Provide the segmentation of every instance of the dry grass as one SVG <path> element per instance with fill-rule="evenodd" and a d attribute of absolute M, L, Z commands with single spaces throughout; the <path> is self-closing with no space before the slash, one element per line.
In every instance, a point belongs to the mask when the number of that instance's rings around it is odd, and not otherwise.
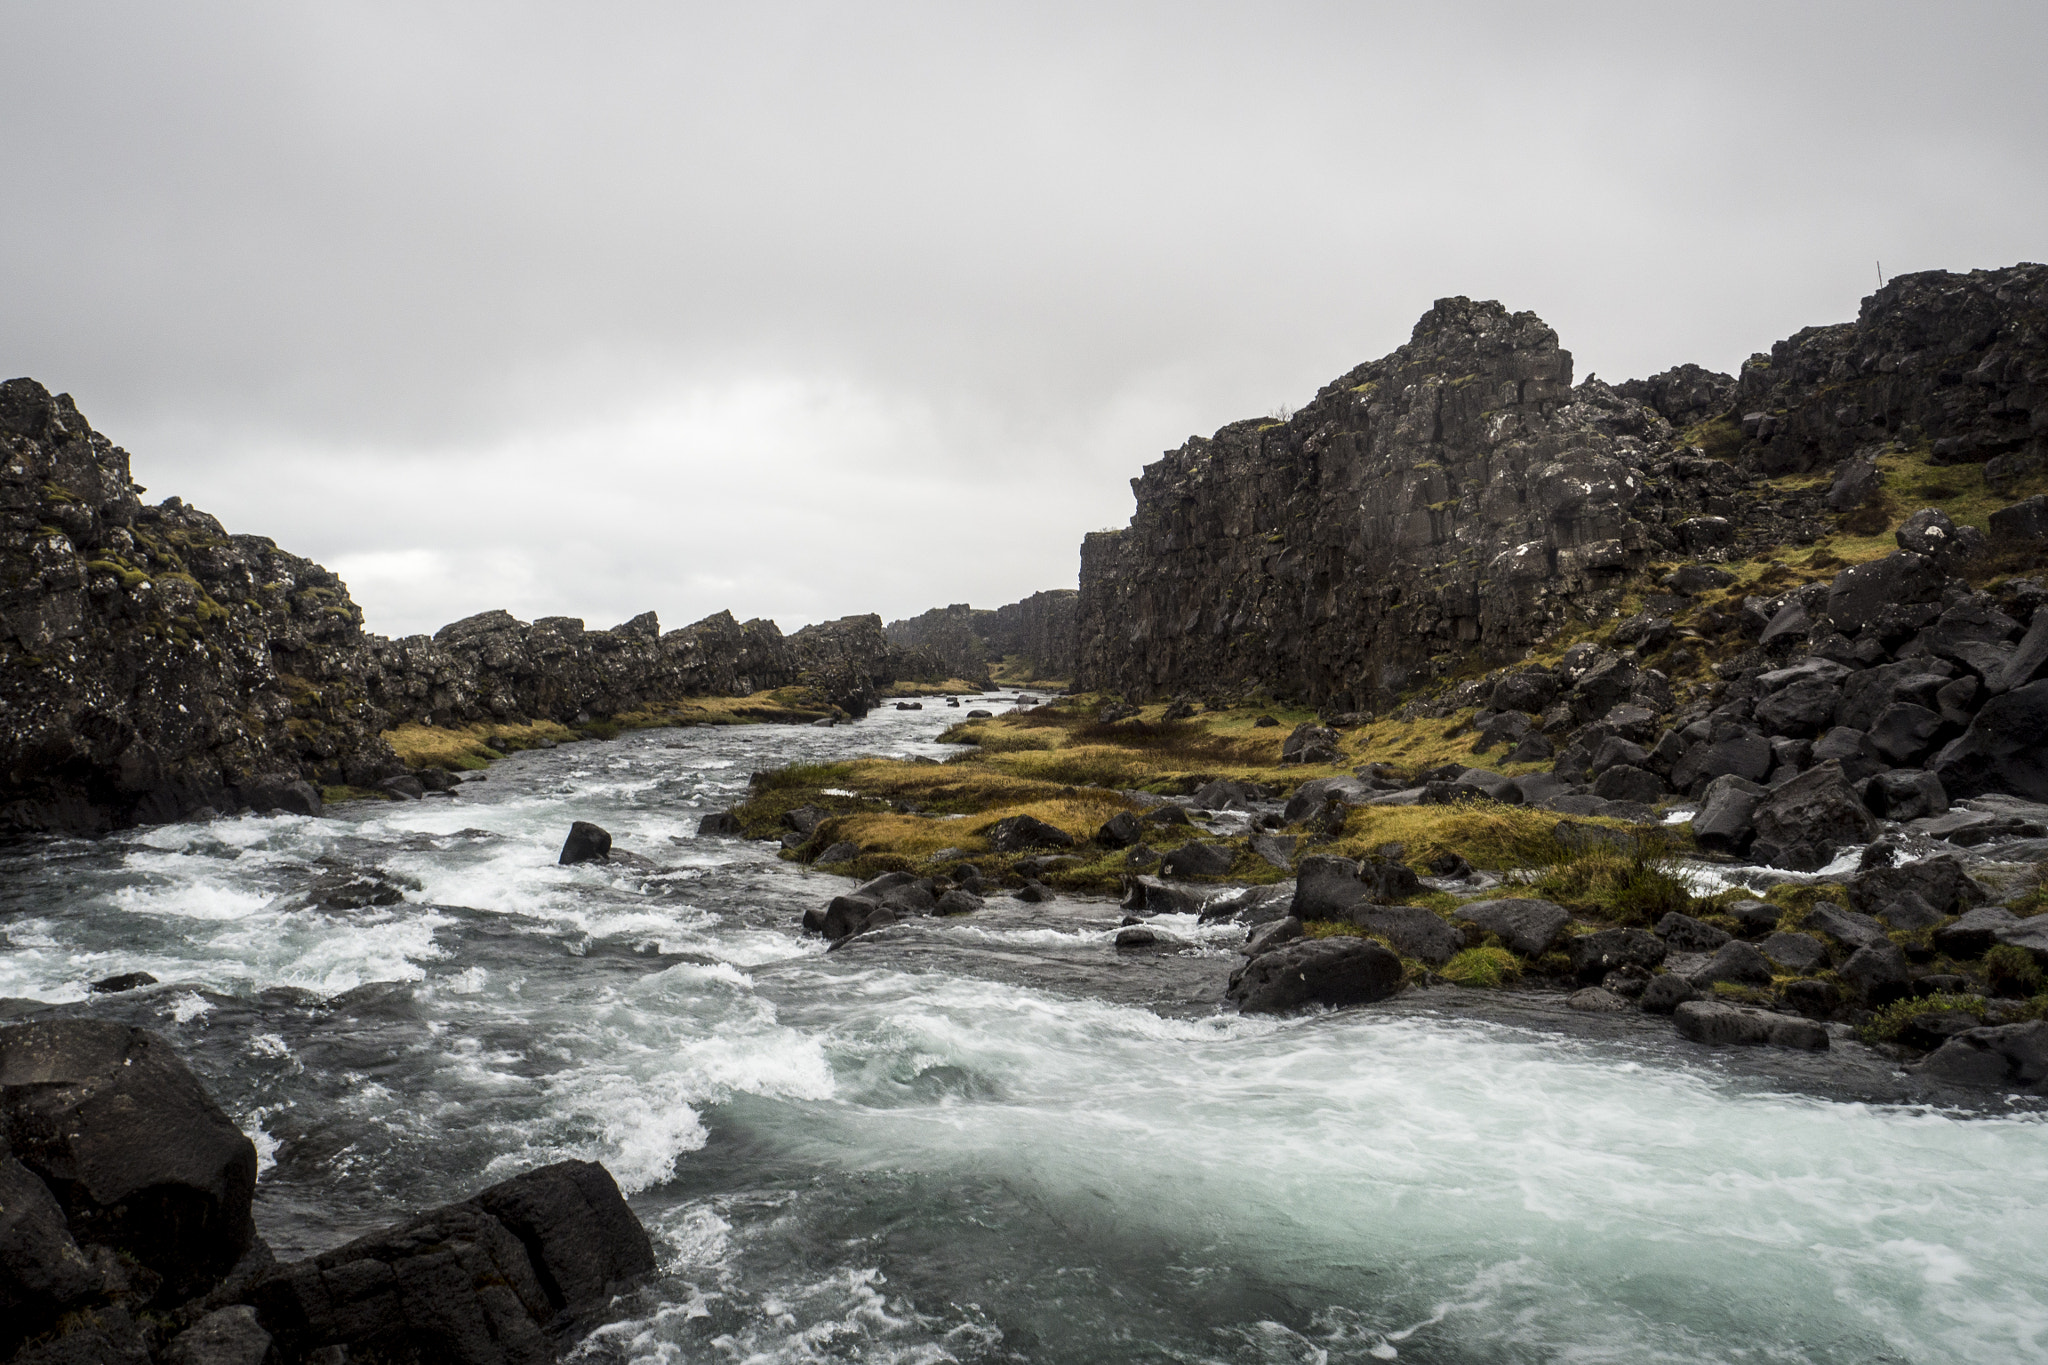
<path fill-rule="evenodd" d="M 1562 818 L 1553 812 L 1481 800 L 1447 805 L 1365 806 L 1355 809 L 1328 851 L 1350 857 L 1360 857 L 1392 842 L 1404 846 L 1403 861 L 1422 865 L 1442 853 L 1457 853 L 1480 867 L 1498 870 L 1546 864 L 1566 856 L 1553 832 Z M 1581 823 L 1624 827 L 1609 820 L 1586 820 Z"/>
<path fill-rule="evenodd" d="M 818 703 L 806 688 L 792 687 L 759 692 L 745 697 L 712 696 L 651 704 L 613 716 L 610 723 L 618 729 L 658 728 L 691 725 L 723 725 L 757 723 L 804 723 L 841 714 L 836 708 Z"/>
<path fill-rule="evenodd" d="M 576 732 L 553 722 L 540 721 L 523 725 L 479 724 L 460 727 L 435 727 L 416 724 L 403 725 L 382 735 L 400 759 L 413 768 L 437 766 L 456 771 L 484 768 L 491 761 L 522 748 L 537 747 L 540 740 L 547 739 L 558 743 L 579 738 Z"/>

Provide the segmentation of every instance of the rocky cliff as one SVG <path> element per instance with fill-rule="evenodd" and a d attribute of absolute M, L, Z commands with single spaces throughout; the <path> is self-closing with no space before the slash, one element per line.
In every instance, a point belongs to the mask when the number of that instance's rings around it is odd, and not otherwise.
<path fill-rule="evenodd" d="M 687 696 L 739 695 L 808 681 L 824 699 L 857 713 L 903 668 L 937 664 L 891 651 L 876 617 L 850 618 L 787 640 L 773 621 L 738 622 L 727 611 L 663 634 L 653 612 L 603 631 L 564 616 L 525 623 L 502 611 L 484 612 L 425 635 L 394 640 L 364 632 L 361 613 L 336 575 L 255 535 L 230 535 L 217 520 L 175 498 L 145 506 L 126 452 L 92 429 L 69 398 L 22 378 L 0 385 L 0 786 L 0 832 L 55 830 L 86 833 L 244 808 L 319 813 L 321 786 L 370 787 L 405 770 L 381 735 L 396 724 L 547 720 L 573 724 Z"/>
<path fill-rule="evenodd" d="M 927 650 L 939 658 L 943 676 L 989 685 L 991 668 L 1009 658 L 1023 672 L 1039 678 L 1072 678 L 1076 659 L 1076 590 L 1062 589 L 1041 592 L 996 609 L 975 609 L 965 603 L 936 608 L 917 617 L 890 623 L 886 635 L 895 646 Z"/>
<path fill-rule="evenodd" d="M 976 619 L 991 613 L 977 613 L 968 604 L 958 604 L 933 609 L 913 618 L 892 622 L 884 629 L 889 643 L 897 649 L 923 651 L 935 659 L 936 680 L 957 679 L 985 688 L 993 684 L 989 672 L 990 656 Z"/>
<path fill-rule="evenodd" d="M 975 623 L 991 659 L 1016 658 L 1025 665 L 1025 671 L 1037 677 L 1073 679 L 1077 665 L 1077 590 L 1057 589 L 1040 592 L 997 609 L 975 612 Z"/>
<path fill-rule="evenodd" d="M 2038 458 L 2048 421 L 2048 333 L 2042 326 L 2045 268 L 2026 264 L 2001 271 L 1901 276 L 1867 301 L 1857 322 L 1803 332 L 1730 377 L 1688 366 L 1613 388 L 1594 379 L 1573 387 L 1571 356 L 1536 316 L 1462 298 L 1441 300 L 1419 321 L 1407 346 L 1336 379 L 1289 421 L 1241 421 L 1168 453 L 1132 482 L 1139 504 L 1128 528 L 1085 539 L 1077 616 L 1082 682 L 1138 695 L 1263 689 L 1337 710 L 1367 710 L 1477 661 L 1508 662 L 1540 642 L 1616 615 L 1652 560 L 1744 558 L 1765 547 L 1806 545 L 1835 528 L 1825 487 L 1772 482 L 1773 476 L 1930 443 L 1938 459 L 2000 459 L 2016 479 Z"/>

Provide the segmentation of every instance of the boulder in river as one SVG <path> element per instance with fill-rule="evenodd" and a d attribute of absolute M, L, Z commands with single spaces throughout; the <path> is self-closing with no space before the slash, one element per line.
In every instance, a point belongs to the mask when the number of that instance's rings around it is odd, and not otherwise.
<path fill-rule="evenodd" d="M 1228 873 L 1235 858 L 1233 850 L 1225 844 L 1202 841 L 1190 841 L 1166 854 L 1161 870 L 1164 875 L 1177 878 L 1222 876 Z"/>
<path fill-rule="evenodd" d="M 585 821 L 575 821 L 572 826 L 558 859 L 559 865 L 573 865 L 591 861 L 607 861 L 611 852 L 612 840 L 608 831 L 593 823 Z"/>
<path fill-rule="evenodd" d="M 444 1360 L 479 1365 L 552 1362 L 556 1353 L 548 1329 L 577 1321 L 604 1307 L 611 1295 L 656 1268 L 651 1243 L 606 1170 L 595 1162 L 564 1161 L 520 1175 L 463 1200 L 273 1272 L 251 1295 L 259 1316 L 288 1359 L 301 1360 L 327 1347 L 344 1347 L 349 1359 Z"/>
<path fill-rule="evenodd" d="M 162 1278 L 164 1294 L 173 1301 L 209 1289 L 250 1247 L 256 1235 L 251 1210 L 258 1162 L 253 1144 L 217 1106 L 164 1038 L 155 1033 L 108 1021 L 74 1019 L 32 1023 L 0 1030 L 0 1118 L 17 1160 L 47 1184 L 62 1206 L 74 1238 L 111 1247 Z"/>
<path fill-rule="evenodd" d="M 2022 1023 L 1976 1028 L 1951 1037 L 1925 1059 L 1920 1068 L 1921 1074 L 1951 1084 L 2048 1094 L 2048 1021 L 2035 1020 Z"/>
<path fill-rule="evenodd" d="M 1368 939 L 1339 936 L 1329 938 L 1296 940 L 1252 957 L 1231 975 L 1226 996 L 1243 1012 L 1283 1012 L 1313 1005 L 1347 1006 L 1387 999 L 1401 990 L 1403 971 L 1399 958 L 1389 949 Z"/>
<path fill-rule="evenodd" d="M 741 824 L 735 812 L 729 810 L 706 813 L 700 820 L 697 832 L 699 837 L 739 837 L 744 833 Z"/>

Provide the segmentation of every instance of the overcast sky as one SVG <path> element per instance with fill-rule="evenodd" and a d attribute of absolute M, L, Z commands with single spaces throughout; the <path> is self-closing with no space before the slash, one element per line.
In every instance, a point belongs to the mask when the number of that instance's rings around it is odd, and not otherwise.
<path fill-rule="evenodd" d="M 1588 371 L 1617 380 L 1692 359 L 1724 370 L 1800 327 L 1851 318 L 1878 270 L 1967 269 L 2048 257 L 2048 4 L 1090 4 L 236 4 L 1 3 L 8 74 L 0 84 L 0 368 L 72 393 L 90 420 L 133 454 L 136 479 L 341 571 L 377 631 L 409 634 L 492 606 L 607 625 L 652 607 L 671 628 L 723 607 L 796 625 L 858 611 L 894 618 L 957 600 L 988 606 L 1075 581 L 1080 535 L 1129 518 L 1129 477 L 1189 434 L 1303 402 L 1323 382 L 1402 343 L 1433 298 L 1461 293 L 1539 312 Z"/>

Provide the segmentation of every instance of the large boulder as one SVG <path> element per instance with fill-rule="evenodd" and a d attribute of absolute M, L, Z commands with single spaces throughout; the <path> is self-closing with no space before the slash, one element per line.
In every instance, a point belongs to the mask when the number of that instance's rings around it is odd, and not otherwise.
<path fill-rule="evenodd" d="M 2048 1021 L 2036 1021 L 1972 1029 L 1950 1038 L 1924 1060 L 1920 1074 L 1951 1084 L 2048 1094 Z"/>
<path fill-rule="evenodd" d="M 1960 961 L 1980 957 L 1998 942 L 1999 933 L 2020 925 L 2020 918 L 2003 906 L 1979 906 L 1968 911 L 1950 924 L 1937 928 L 1931 936 L 1936 950 Z"/>
<path fill-rule="evenodd" d="M 1301 860 L 1298 870 L 1292 912 L 1303 921 L 1343 919 L 1349 909 L 1364 904 L 1397 901 L 1419 889 L 1421 883 L 1411 869 L 1384 859 L 1355 860 L 1318 854 Z"/>
<path fill-rule="evenodd" d="M 513 1178 L 476 1196 L 275 1271 L 251 1296 L 263 1324 L 291 1360 L 337 1345 L 352 1359 L 461 1362 L 466 1365 L 548 1365 L 556 1356 L 548 1329 L 583 1319 L 603 1307 L 613 1293 L 655 1268 L 652 1246 L 607 1171 L 593 1162 L 565 1161 Z"/>
<path fill-rule="evenodd" d="M 2048 732 L 2048 681 L 2043 679 L 1991 699 L 1976 716 L 1964 734 L 1944 747 L 1928 765 L 1951 799 L 1999 793 L 2014 795 L 2035 801 L 2048 801 L 2048 745 L 2041 741 Z"/>
<path fill-rule="evenodd" d="M 1707 783 L 1691 823 L 1694 839 L 1701 847 L 1715 852 L 1738 854 L 1747 849 L 1754 837 L 1753 816 L 1756 807 L 1768 790 L 1757 783 L 1731 773 L 1717 777 Z"/>
<path fill-rule="evenodd" d="M 1340 919 L 1371 934 L 1384 938 L 1397 953 L 1437 966 L 1447 963 L 1464 945 L 1463 936 L 1436 913 L 1424 907 L 1357 904 L 1342 910 Z"/>
<path fill-rule="evenodd" d="M 559 865 L 573 865 L 591 861 L 608 861 L 612 844 L 611 834 L 592 822 L 574 821 L 558 858 Z"/>
<path fill-rule="evenodd" d="M 1533 898 L 1504 898 L 1469 902 L 1456 908 L 1453 917 L 1499 937 L 1513 952 L 1536 958 L 1549 951 L 1571 922 L 1570 914 L 1554 902 Z"/>
<path fill-rule="evenodd" d="M 0 1357 L 11 1351 L 24 1335 L 42 1331 L 66 1311 L 95 1297 L 102 1288 L 102 1275 L 80 1250 L 66 1225 L 63 1210 L 42 1180 L 7 1153 L 4 1136 L 0 1136 Z"/>
<path fill-rule="evenodd" d="M 1831 862 L 1840 848 L 1869 842 L 1878 833 L 1879 825 L 1835 762 L 1823 762 L 1778 787 L 1758 803 L 1752 815 L 1755 832 L 1752 855 L 1759 862 L 1792 870 L 1813 871 Z"/>
<path fill-rule="evenodd" d="M 1293 730 L 1284 742 L 1281 760 L 1283 764 L 1317 765 L 1335 763 L 1341 760 L 1340 737 L 1334 729 L 1305 721 Z"/>
<path fill-rule="evenodd" d="M 1387 999 L 1401 990 L 1403 971 L 1399 958 L 1386 947 L 1366 939 L 1341 936 L 1331 938 L 1296 940 L 1257 955 L 1238 968 L 1230 977 L 1226 996 L 1243 1012 L 1282 1012 L 1313 1005 L 1347 1006 Z"/>
<path fill-rule="evenodd" d="M 257 1168 L 255 1146 L 220 1109 L 160 1035 L 113 1022 L 75 1019 L 33 1023 L 0 1030 L 0 1117 L 17 1159 L 44 1182 L 63 1209 L 70 1233 L 79 1242 L 105 1244 L 162 1277 L 164 1299 L 174 1302 L 208 1290 L 248 1251 L 256 1235 L 251 1211 Z"/>
<path fill-rule="evenodd" d="M 1897 620 L 1900 606 L 1938 601 L 1947 581 L 1941 566 L 1932 558 L 1902 549 L 1879 560 L 1853 566 L 1837 576 L 1827 594 L 1825 611 L 1837 630 L 1852 636 L 1864 628 L 1885 629 Z"/>
<path fill-rule="evenodd" d="M 1673 1017 L 1680 1035 L 1702 1044 L 1765 1045 L 1817 1051 L 1829 1048 L 1829 1038 L 1825 1027 L 1802 1018 L 1713 1001 L 1695 1000 L 1677 1005 Z"/>

